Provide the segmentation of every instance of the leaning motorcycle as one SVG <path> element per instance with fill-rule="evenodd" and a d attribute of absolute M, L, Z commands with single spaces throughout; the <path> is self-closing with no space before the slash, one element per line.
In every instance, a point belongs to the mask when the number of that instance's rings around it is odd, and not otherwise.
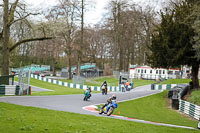
<path fill-rule="evenodd" d="M 114 112 L 115 108 L 119 107 L 118 106 L 117 102 L 114 100 L 112 100 L 112 102 L 103 108 L 100 109 L 99 114 L 103 114 L 103 113 L 107 115 L 108 116 L 109 116 Z"/>
<path fill-rule="evenodd" d="M 90 97 L 90 92 L 89 91 L 85 91 L 84 94 L 84 99 L 82 100 L 87 101 Z"/>

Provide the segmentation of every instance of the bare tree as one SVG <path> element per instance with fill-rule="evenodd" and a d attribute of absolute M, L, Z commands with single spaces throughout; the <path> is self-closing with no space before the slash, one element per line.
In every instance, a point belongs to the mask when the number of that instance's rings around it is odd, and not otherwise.
<path fill-rule="evenodd" d="M 111 14 L 112 14 L 110 23 L 113 39 L 113 49 L 112 49 L 114 53 L 113 65 L 113 69 L 116 70 L 116 67 L 118 55 L 119 55 L 119 70 L 120 72 L 123 68 L 123 55 L 124 49 L 122 43 L 121 45 L 122 41 L 123 24 L 121 23 L 122 21 L 122 14 L 123 10 L 125 10 L 127 6 L 127 1 L 125 0 L 112 0 L 109 5 L 111 8 Z"/>
<path fill-rule="evenodd" d="M 50 20 L 52 20 L 59 25 L 57 25 L 57 29 L 58 27 L 56 35 L 60 37 L 63 40 L 64 44 L 64 51 L 67 55 L 68 61 L 68 67 L 69 79 L 73 78 L 72 77 L 71 73 L 72 61 L 72 55 L 74 51 L 74 47 L 75 33 L 77 32 L 77 28 L 76 23 L 79 13 L 79 7 L 78 9 L 79 2 L 75 0 L 60 0 L 57 6 L 53 7 L 47 17 Z"/>
<path fill-rule="evenodd" d="M 129 66 L 130 62 L 132 64 L 146 64 L 146 53 L 148 53 L 148 51 L 147 47 L 151 42 L 151 33 L 153 28 L 153 24 L 155 19 L 155 14 L 153 9 L 149 7 L 148 7 L 144 9 L 135 4 L 130 4 L 126 1 L 122 0 L 112 0 L 109 7 L 112 7 L 110 11 L 109 9 L 110 15 L 107 20 L 107 27 L 110 31 L 111 35 L 107 35 L 111 37 L 110 44 L 110 52 L 112 55 L 113 69 L 115 70 L 118 68 L 119 71 L 128 71 Z"/>
<path fill-rule="evenodd" d="M 2 58 L 3 56 L 2 63 L 2 75 L 8 75 L 9 73 L 9 64 L 10 52 L 12 52 L 15 48 L 24 43 L 32 41 L 44 40 L 48 39 L 52 39 L 52 37 L 42 37 L 28 38 L 20 40 L 19 40 L 16 42 L 11 46 L 10 42 L 11 38 L 10 32 L 11 28 L 12 25 L 17 22 L 25 19 L 29 16 L 31 15 L 35 15 L 36 14 L 28 13 L 24 16 L 20 16 L 20 14 L 17 10 L 17 8 L 21 9 L 19 3 L 20 5 L 19 0 L 15 0 L 13 4 L 12 2 L 10 7 L 9 4 L 9 0 L 4 0 L 3 3 L 3 28 L 1 32 L 0 33 L 0 41 L 2 41 L 2 48 L 0 48 L 2 51 Z M 19 15 L 15 15 L 16 12 Z"/>

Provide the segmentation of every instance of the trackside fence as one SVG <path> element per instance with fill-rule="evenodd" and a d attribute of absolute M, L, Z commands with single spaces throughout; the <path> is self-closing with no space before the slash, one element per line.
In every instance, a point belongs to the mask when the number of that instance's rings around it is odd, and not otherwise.
<path fill-rule="evenodd" d="M 179 99 L 179 111 L 186 114 L 195 119 L 199 120 L 200 116 L 200 106 L 196 105 L 186 101 Z"/>
<path fill-rule="evenodd" d="M 80 89 L 84 89 L 84 90 L 88 88 L 88 86 L 86 85 L 75 84 L 61 81 L 56 80 L 48 78 L 43 77 L 36 75 L 31 74 L 31 78 L 37 79 L 42 81 L 50 83 L 59 85 L 68 87 L 73 88 Z M 113 92 L 121 92 L 121 87 L 115 86 L 108 86 L 107 89 L 108 87 L 108 91 Z M 99 86 L 90 86 L 92 91 L 102 91 L 102 88 Z"/>

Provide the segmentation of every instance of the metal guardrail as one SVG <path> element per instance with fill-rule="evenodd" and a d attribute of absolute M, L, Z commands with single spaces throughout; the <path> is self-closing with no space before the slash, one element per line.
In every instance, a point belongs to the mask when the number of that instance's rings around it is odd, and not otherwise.
<path fill-rule="evenodd" d="M 198 120 L 200 119 L 200 106 L 196 105 L 186 101 L 180 99 L 179 102 L 179 111 L 186 114 L 195 119 Z"/>

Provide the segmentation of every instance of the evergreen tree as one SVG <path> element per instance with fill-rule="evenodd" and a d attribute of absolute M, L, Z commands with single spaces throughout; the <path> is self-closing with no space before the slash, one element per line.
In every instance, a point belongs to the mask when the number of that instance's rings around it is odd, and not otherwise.
<path fill-rule="evenodd" d="M 193 39 L 195 32 L 192 26 L 196 17 L 193 13 L 194 8 L 194 3 L 192 2 L 187 2 L 187 1 L 179 4 L 175 4 L 173 9 L 171 12 L 166 9 L 165 13 L 161 11 L 161 22 L 159 26 L 157 26 L 155 32 L 153 33 L 152 44 L 150 47 L 152 54 L 148 56 L 149 62 L 155 67 L 163 67 L 167 68 L 172 67 L 180 67 L 181 65 L 185 65 L 192 66 L 192 79 L 195 88 L 199 88 L 198 75 L 200 61 L 195 57 L 196 51 L 192 48 L 195 44 L 195 40 L 194 42 Z"/>
<path fill-rule="evenodd" d="M 195 45 L 193 47 L 195 51 L 196 55 L 195 53 L 195 58 L 197 58 L 199 62 L 200 58 L 200 8 L 199 10 L 200 1 L 199 4 L 198 2 L 194 8 L 194 13 L 196 16 L 196 20 L 194 21 L 193 28 L 195 32 L 195 37 L 194 35 L 193 39 L 195 43 Z"/>

